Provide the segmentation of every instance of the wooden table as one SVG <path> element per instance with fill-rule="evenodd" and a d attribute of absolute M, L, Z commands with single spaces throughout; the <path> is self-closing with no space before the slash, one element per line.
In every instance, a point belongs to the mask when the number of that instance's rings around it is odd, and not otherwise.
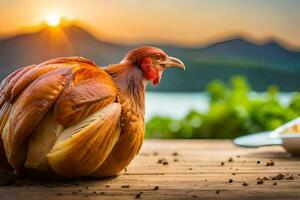
<path fill-rule="evenodd" d="M 29 199 L 41 199 L 43 200 L 54 199 L 149 199 L 153 200 L 160 199 L 273 199 L 300 199 L 300 159 L 292 157 L 288 154 L 280 147 L 267 147 L 256 149 L 247 149 L 235 147 L 230 140 L 146 140 L 139 155 L 131 164 L 123 174 L 117 177 L 103 180 L 86 180 L 77 185 L 69 183 L 60 183 L 56 186 L 39 185 L 27 186 L 14 186 L 0 187 L 0 199 L 20 199 L 24 200 Z M 270 179 L 274 178 L 283 180 L 265 180 L 261 181 L 257 180 L 258 177 Z M 281 172 L 283 176 L 276 176 Z M 270 166 L 266 166 L 268 162 Z"/>

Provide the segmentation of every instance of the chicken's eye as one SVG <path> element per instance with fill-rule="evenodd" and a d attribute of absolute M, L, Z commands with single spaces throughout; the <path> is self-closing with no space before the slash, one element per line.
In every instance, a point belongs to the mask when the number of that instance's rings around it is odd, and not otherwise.
<path fill-rule="evenodd" d="M 161 60 L 161 58 L 162 58 L 160 54 L 156 54 L 152 57 L 156 60 Z"/>

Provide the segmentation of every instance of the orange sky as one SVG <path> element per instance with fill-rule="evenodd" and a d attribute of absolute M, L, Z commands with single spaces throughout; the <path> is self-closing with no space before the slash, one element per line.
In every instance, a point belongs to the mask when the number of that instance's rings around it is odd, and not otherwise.
<path fill-rule="evenodd" d="M 272 37 L 279 38 L 293 47 L 300 48 L 300 1 L 296 0 L 270 0 L 266 1 L 258 0 L 124 0 L 120 1 L 112 0 L 85 0 L 81 1 L 75 0 L 5 0 L 0 2 L 0 35 L 5 36 L 24 31 L 24 27 L 32 27 L 36 26 L 42 22 L 46 16 L 52 13 L 56 13 L 66 18 L 79 21 L 95 35 L 110 40 L 130 43 L 144 41 L 160 41 L 184 45 L 196 45 L 206 43 L 217 38 L 222 38 L 240 33 L 249 35 L 253 38 L 260 40 Z"/>

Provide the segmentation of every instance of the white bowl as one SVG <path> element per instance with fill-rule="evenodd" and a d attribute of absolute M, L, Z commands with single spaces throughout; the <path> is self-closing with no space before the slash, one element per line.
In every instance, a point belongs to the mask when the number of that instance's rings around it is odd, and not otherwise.
<path fill-rule="evenodd" d="M 293 155 L 296 156 L 300 156 L 300 133 L 287 133 L 280 135 L 281 140 L 282 138 L 282 146 L 289 152 Z"/>

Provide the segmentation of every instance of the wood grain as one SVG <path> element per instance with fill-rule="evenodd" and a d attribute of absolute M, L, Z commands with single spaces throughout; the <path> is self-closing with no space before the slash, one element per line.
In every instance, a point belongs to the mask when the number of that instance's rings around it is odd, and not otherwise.
<path fill-rule="evenodd" d="M 300 199 L 300 158 L 292 157 L 280 147 L 266 147 L 255 149 L 247 149 L 235 147 L 231 141 L 225 140 L 146 140 L 140 154 L 120 176 L 108 179 L 103 179 L 83 180 L 78 185 L 60 182 L 53 186 L 39 184 L 30 186 L 12 186 L 0 187 L 0 200 L 13 199 L 41 199 L 45 200 L 52 199 L 136 199 L 149 199 L 153 200 L 160 199 Z M 269 178 L 277 175 L 280 173 L 286 176 L 281 180 L 266 180 L 261 184 L 257 184 L 257 177 L 265 177 Z M 274 163 L 274 166 L 265 166 L 271 159 Z M 245 181 L 249 186 L 242 186 Z M 231 178 L 233 183 L 228 183 Z M 293 178 L 288 179 L 292 174 Z M 157 162 L 162 159 L 162 163 Z M 278 185 L 273 185 L 275 181 Z M 224 161 L 224 165 L 220 164 Z"/>

